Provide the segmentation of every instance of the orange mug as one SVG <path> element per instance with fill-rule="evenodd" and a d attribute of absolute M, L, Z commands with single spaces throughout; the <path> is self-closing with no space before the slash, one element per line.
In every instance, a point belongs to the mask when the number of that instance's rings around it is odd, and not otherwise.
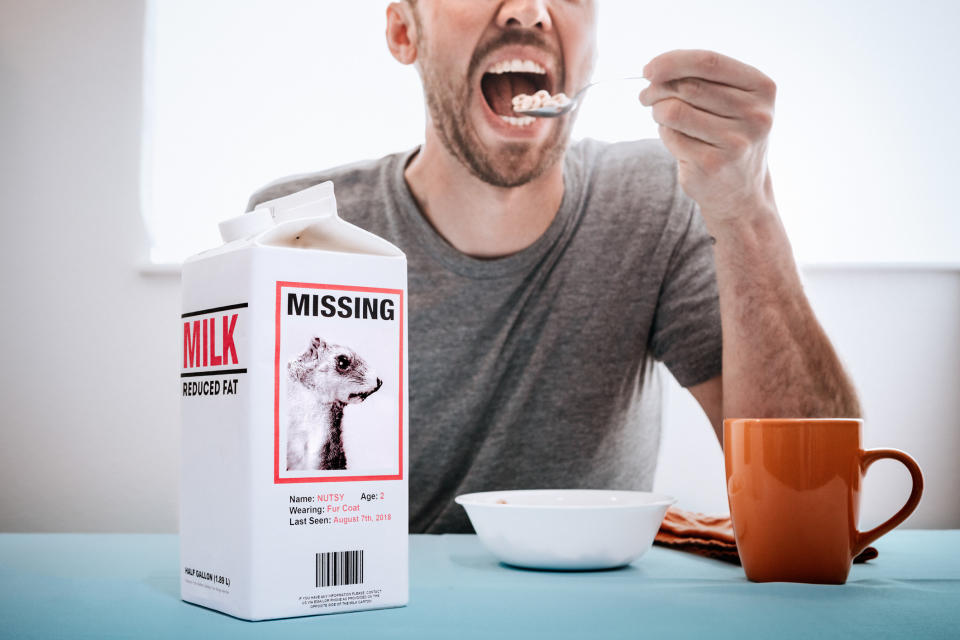
<path fill-rule="evenodd" d="M 726 419 L 724 423 L 723 440 L 728 496 L 737 547 L 747 579 L 758 582 L 779 581 L 832 584 L 844 584 L 853 559 L 871 543 L 903 522 L 919 504 L 923 487 L 923 478 L 918 464 L 906 453 L 893 449 L 863 450 L 861 444 L 862 419 Z M 912 476 L 912 491 L 904 506 L 886 522 L 866 532 L 857 530 L 862 479 L 868 467 L 880 458 L 892 458 L 904 464 Z"/>

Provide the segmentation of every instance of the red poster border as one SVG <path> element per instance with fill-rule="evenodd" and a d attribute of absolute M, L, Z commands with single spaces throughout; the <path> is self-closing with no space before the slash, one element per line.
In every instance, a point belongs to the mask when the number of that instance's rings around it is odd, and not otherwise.
<path fill-rule="evenodd" d="M 404 368 L 403 353 L 404 301 L 403 290 L 396 289 L 282 281 L 276 281 L 275 350 L 274 391 L 274 484 L 328 482 L 403 480 L 403 395 L 404 383 L 403 376 Z M 398 436 L 398 474 L 392 475 L 283 478 L 279 477 L 279 409 L 281 292 L 284 287 L 392 294 L 399 296 L 398 318 L 399 332 L 399 396 L 398 401 L 399 413 Z"/>

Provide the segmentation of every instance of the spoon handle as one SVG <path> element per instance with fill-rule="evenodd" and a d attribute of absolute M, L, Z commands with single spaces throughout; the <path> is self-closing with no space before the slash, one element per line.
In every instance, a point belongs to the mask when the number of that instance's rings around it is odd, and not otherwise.
<path fill-rule="evenodd" d="M 597 80 L 595 80 L 586 85 L 578 94 L 584 90 L 597 84 L 621 81 L 640 80 L 648 81 L 648 79 L 643 76 L 628 76 L 624 77 L 620 77 L 604 78 Z"/>
<path fill-rule="evenodd" d="M 621 81 L 640 80 L 648 80 L 642 76 L 627 76 L 625 77 L 603 78 L 604 79 L 594 80 L 586 85 L 573 96 L 573 101 L 578 102 L 583 96 L 586 91 L 596 85 L 604 83 Z"/>

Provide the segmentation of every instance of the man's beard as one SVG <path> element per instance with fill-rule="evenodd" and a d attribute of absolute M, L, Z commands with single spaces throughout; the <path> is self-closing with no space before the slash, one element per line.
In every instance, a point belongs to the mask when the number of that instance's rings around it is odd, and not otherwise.
<path fill-rule="evenodd" d="M 572 114 L 558 119 L 544 142 L 538 145 L 527 142 L 506 142 L 494 150 L 485 147 L 469 117 L 474 88 L 469 81 L 475 77 L 478 66 L 490 51 L 498 47 L 514 43 L 529 44 L 529 39 L 522 33 L 519 38 L 506 31 L 504 36 L 478 49 L 473 56 L 465 78 L 437 71 L 431 63 L 425 63 L 421 58 L 421 69 L 425 98 L 433 124 L 444 147 L 478 178 L 491 185 L 501 187 L 516 187 L 527 183 L 543 174 L 561 158 L 568 143 L 573 120 Z M 562 65 L 557 75 L 563 79 Z"/>

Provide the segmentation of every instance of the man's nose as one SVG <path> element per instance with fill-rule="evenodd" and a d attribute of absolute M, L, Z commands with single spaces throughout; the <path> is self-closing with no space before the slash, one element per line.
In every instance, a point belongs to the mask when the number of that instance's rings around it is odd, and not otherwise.
<path fill-rule="evenodd" d="M 527 28 L 535 28 L 548 32 L 552 27 L 550 16 L 547 8 L 548 0 L 506 0 L 501 6 L 497 16 L 497 24 L 502 28 L 518 27 Z"/>

